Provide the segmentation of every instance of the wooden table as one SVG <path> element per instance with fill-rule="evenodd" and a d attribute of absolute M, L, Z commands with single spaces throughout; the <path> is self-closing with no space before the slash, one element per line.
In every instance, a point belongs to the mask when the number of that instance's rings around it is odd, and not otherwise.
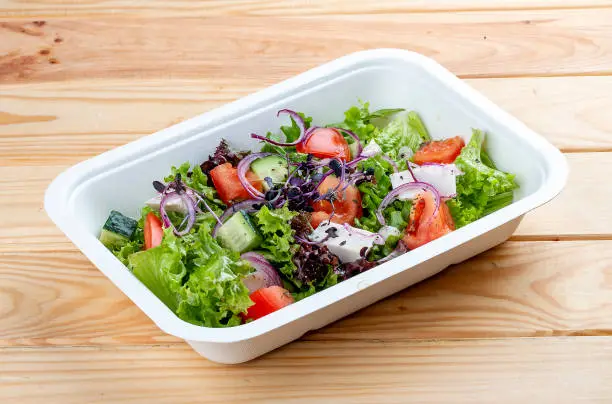
<path fill-rule="evenodd" d="M 402 2 L 375 0 L 248 1 L 142 0 L 34 1 L 4 0 L 0 2 L 0 343 L 0 403 L 307 402 L 545 403 L 612 402 L 612 100 L 612 0 L 414 0 Z M 549 139 L 566 153 L 572 170 L 567 188 L 554 202 L 528 215 L 512 239 L 499 247 L 244 366 L 222 366 L 198 357 L 184 342 L 164 334 L 109 281 L 52 224 L 43 210 L 43 193 L 50 180 L 70 165 L 245 95 L 344 54 L 373 47 L 400 47 L 430 55 Z"/>

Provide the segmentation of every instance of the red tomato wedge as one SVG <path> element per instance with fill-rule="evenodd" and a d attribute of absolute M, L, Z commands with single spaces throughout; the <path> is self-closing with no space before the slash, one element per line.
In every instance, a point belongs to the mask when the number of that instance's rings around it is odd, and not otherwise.
<path fill-rule="evenodd" d="M 237 168 L 233 167 L 230 163 L 225 163 L 216 167 L 209 172 L 212 179 L 214 186 L 222 201 L 227 205 L 229 205 L 235 202 L 252 198 L 247 191 L 242 185 L 238 177 Z M 263 188 L 262 182 L 253 172 L 249 171 L 245 174 L 246 178 L 255 188 L 261 192 Z"/>
<path fill-rule="evenodd" d="M 346 161 L 350 160 L 350 150 L 347 142 L 340 132 L 338 130 L 331 128 L 316 128 L 306 142 L 299 143 L 296 147 L 296 152 L 307 154 L 311 154 L 318 158 L 338 158 L 339 160 Z"/>
<path fill-rule="evenodd" d="M 455 137 L 442 140 L 429 142 L 422 146 L 413 156 L 413 160 L 416 164 L 433 163 L 448 164 L 453 163 L 465 145 L 464 141 L 461 137 L 457 136 Z"/>
<path fill-rule="evenodd" d="M 149 212 L 146 217 L 145 220 L 143 232 L 144 232 L 145 250 L 159 246 L 162 242 L 163 234 L 162 222 L 153 212 Z"/>
<path fill-rule="evenodd" d="M 453 231 L 455 227 L 451 214 L 445 202 L 441 202 L 438 210 L 434 216 L 435 206 L 434 198 L 430 192 L 425 192 L 417 198 L 414 202 L 410 217 L 409 224 L 405 232 L 403 240 L 407 247 L 412 250 Z"/>
<path fill-rule="evenodd" d="M 255 320 L 269 314 L 293 303 L 294 303 L 294 299 L 290 293 L 285 289 L 279 286 L 270 286 L 270 287 L 259 289 L 254 292 L 250 295 L 250 298 L 255 304 L 247 309 L 247 313 L 243 315 L 244 320 L 249 319 Z"/>
<path fill-rule="evenodd" d="M 361 195 L 359 191 L 356 187 L 351 185 L 347 187 L 345 191 L 342 191 L 345 185 L 341 185 L 337 193 L 337 198 L 332 205 L 329 201 L 318 201 L 313 204 L 314 213 L 312 213 L 310 223 L 314 229 L 322 222 L 331 219 L 332 222 L 341 224 L 346 223 L 353 225 L 356 218 L 362 217 L 363 212 Z M 328 176 L 318 188 L 318 192 L 322 195 L 331 190 L 335 189 L 340 182 L 338 178 L 334 176 Z M 334 212 L 333 216 L 330 215 Z"/>

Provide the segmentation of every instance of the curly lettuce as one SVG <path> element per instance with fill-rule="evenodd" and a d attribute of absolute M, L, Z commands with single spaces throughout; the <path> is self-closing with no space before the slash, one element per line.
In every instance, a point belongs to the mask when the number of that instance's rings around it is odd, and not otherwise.
<path fill-rule="evenodd" d="M 455 163 L 464 174 L 457 177 L 457 197 L 447 202 L 457 228 L 461 227 L 508 205 L 513 202 L 513 190 L 517 188 L 514 175 L 497 170 L 488 155 L 483 151 L 484 133 L 474 128 L 470 141 L 462 150 Z"/>
<path fill-rule="evenodd" d="M 167 183 L 175 180 L 177 174 L 180 174 L 181 178 L 185 185 L 204 195 L 208 201 L 210 206 L 211 203 L 219 207 L 223 207 L 224 203 L 220 200 L 214 187 L 208 185 L 208 178 L 199 165 L 194 165 L 192 170 L 190 162 L 185 162 L 178 167 L 172 166 L 170 174 L 163 179 Z"/>
<path fill-rule="evenodd" d="M 208 214 L 199 215 L 197 224 L 189 234 L 181 238 L 175 236 L 171 229 L 166 229 L 160 246 L 132 254 L 128 257 L 128 266 L 135 276 L 182 319 L 191 323 L 208 327 L 221 327 L 234 326 L 241 323 L 240 314 L 253 304 L 249 297 L 249 292 L 241 280 L 252 271 L 252 267 L 237 254 L 220 246 L 211 234 L 214 218 Z"/>
<path fill-rule="evenodd" d="M 402 148 L 408 148 L 414 152 L 419 149 L 422 143 L 432 140 L 422 121 L 416 112 L 412 111 L 407 113 L 398 114 L 376 135 L 372 138 L 381 148 L 383 152 L 397 162 L 403 162 L 399 155 Z"/>
<path fill-rule="evenodd" d="M 264 205 L 254 216 L 254 221 L 264 241 L 260 247 L 260 253 L 274 265 L 280 272 L 284 280 L 284 286 L 293 293 L 295 299 L 300 300 L 337 283 L 337 277 L 330 265 L 323 277 L 318 274 L 311 274 L 315 279 L 309 282 L 305 281 L 306 277 L 302 271 L 310 270 L 313 268 L 303 266 L 297 267 L 295 258 L 303 255 L 302 246 L 295 241 L 295 231 L 290 224 L 298 212 L 291 211 L 285 206 L 279 209 L 270 209 Z"/>

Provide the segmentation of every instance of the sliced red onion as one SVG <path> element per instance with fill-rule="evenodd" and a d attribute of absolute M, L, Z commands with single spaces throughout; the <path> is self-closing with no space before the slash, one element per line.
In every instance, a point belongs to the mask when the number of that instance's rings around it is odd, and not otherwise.
<path fill-rule="evenodd" d="M 418 181 L 414 173 L 410 162 L 408 162 L 407 167 L 407 169 L 410 175 L 411 176 L 413 181 L 416 182 Z"/>
<path fill-rule="evenodd" d="M 423 182 L 410 182 L 412 183 L 403 184 L 391 191 L 382 201 L 376 213 L 376 216 L 380 224 L 384 226 L 386 223 L 383 214 L 384 209 L 400 195 L 406 199 L 414 199 L 424 192 L 430 192 L 434 198 L 435 207 L 432 217 L 434 217 L 437 213 L 441 202 L 439 193 L 433 185 Z"/>
<path fill-rule="evenodd" d="M 210 214 L 214 217 L 218 224 L 219 223 L 221 222 L 219 217 L 216 214 L 210 207 L 204 198 L 198 193 L 194 191 L 194 195 L 199 202 L 202 202 L 205 207 Z"/>
<path fill-rule="evenodd" d="M 246 177 L 246 173 L 249 169 L 252 162 L 260 158 L 263 158 L 271 155 L 274 153 L 254 153 L 245 157 L 238 163 L 237 170 L 238 177 L 242 185 L 253 198 L 260 199 L 264 199 L 265 195 L 254 187 L 251 184 Z"/>
<path fill-rule="evenodd" d="M 164 194 L 160 202 L 160 213 L 164 227 L 167 228 L 172 227 L 174 232 L 178 236 L 182 236 L 188 233 L 194 225 L 196 217 L 196 204 L 193 198 L 188 195 L 186 191 L 178 193 L 179 192 L 174 191 Z M 187 224 L 184 229 L 179 231 L 171 222 L 166 212 L 165 207 L 170 199 L 177 196 L 181 198 L 183 205 L 187 207 L 187 212 L 186 216 L 187 220 Z"/>
<path fill-rule="evenodd" d="M 248 289 L 250 293 L 262 288 L 273 286 L 282 286 L 282 282 L 277 272 L 267 259 L 260 254 L 252 252 L 242 253 L 241 258 L 247 261 L 255 268 L 255 272 L 244 278 L 243 282 Z"/>
<path fill-rule="evenodd" d="M 399 171 L 398 167 L 394 160 L 392 160 L 389 156 L 385 155 L 381 155 L 380 157 L 387 162 L 393 167 L 394 173 L 400 172 Z"/>
<path fill-rule="evenodd" d="M 220 217 L 212 232 L 212 236 L 216 238 L 217 231 L 230 216 L 239 211 L 242 210 L 248 213 L 254 212 L 258 209 L 254 209 L 253 205 L 260 204 L 264 203 L 264 201 L 258 200 L 247 200 L 235 204 L 226 209 Z"/>
<path fill-rule="evenodd" d="M 354 167 L 360 162 L 369 158 L 371 157 L 369 156 L 365 156 L 361 155 L 363 156 L 359 156 L 347 163 L 347 167 L 351 168 Z"/>
<path fill-rule="evenodd" d="M 317 129 L 320 129 L 320 127 L 316 126 L 312 126 L 305 132 L 303 137 L 301 141 L 301 143 L 306 143 Z"/>
<path fill-rule="evenodd" d="M 377 233 L 372 233 L 368 231 L 350 226 L 345 222 L 343 225 L 345 229 L 349 234 L 353 234 L 364 239 L 372 239 L 374 244 L 383 245 L 385 244 L 385 240 L 381 234 Z"/>
<path fill-rule="evenodd" d="M 300 143 L 304 140 L 306 134 L 305 123 L 301 116 L 297 112 L 287 109 L 278 110 L 277 117 L 283 114 L 289 114 L 300 128 L 300 136 L 293 142 L 281 142 L 275 141 L 266 137 L 255 134 L 251 134 L 251 137 L 278 146 L 286 147 L 287 146 L 294 146 Z"/>

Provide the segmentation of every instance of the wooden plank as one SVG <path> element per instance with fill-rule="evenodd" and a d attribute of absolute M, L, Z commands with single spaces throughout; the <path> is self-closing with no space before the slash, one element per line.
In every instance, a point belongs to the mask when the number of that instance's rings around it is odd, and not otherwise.
<path fill-rule="evenodd" d="M 213 81 L 205 79 L 182 80 L 89 80 L 9 85 L 0 88 L 2 103 L 0 114 L 0 153 L 3 157 L 0 165 L 71 164 L 85 157 L 94 155 L 235 100 L 275 83 L 245 78 L 224 78 Z M 612 76 L 597 77 L 563 77 L 496 79 L 472 79 L 467 82 L 544 136 L 564 151 L 591 151 L 612 150 L 612 122 L 607 112 L 612 100 Z"/>
<path fill-rule="evenodd" d="M 255 17 L 230 16 L 203 18 L 127 18 L 105 17 L 84 20 L 50 19 L 41 27 L 27 19 L 1 23 L 3 39 L 0 46 L 0 82 L 6 83 L 95 78 L 205 78 L 212 80 L 224 77 L 241 77 L 278 81 L 326 61 L 354 51 L 378 47 L 407 48 L 432 56 L 456 73 L 465 77 L 499 77 L 532 75 L 605 74 L 612 72 L 612 64 L 608 56 L 612 50 L 612 7 L 603 9 L 456 13 L 452 12 L 360 15 L 351 16 Z"/>
<path fill-rule="evenodd" d="M 448 269 L 439 275 L 334 324 L 305 336 L 305 340 L 407 340 L 429 338 L 527 337 L 573 335 L 612 335 L 612 319 L 609 315 L 612 308 L 612 241 L 592 242 L 510 242 L 473 259 Z M 0 346 L 109 345 L 174 342 L 178 340 L 161 332 L 153 323 L 77 251 L 43 252 L 3 253 L 0 257 L 0 299 L 6 311 L 0 313 Z"/>
<path fill-rule="evenodd" d="M 109 347 L 36 349 L 0 348 L 0 397 L 3 402 L 80 404 L 84 402 L 177 403 L 223 403 L 256 402 L 309 403 L 314 400 L 337 403 L 403 403 L 408 402 L 431 403 L 572 403 L 609 403 L 612 399 L 612 350 L 608 338 L 595 337 L 591 338 L 559 338 L 492 340 L 397 342 L 382 341 L 362 342 L 302 342 L 293 344 L 247 364 L 233 366 L 213 364 L 201 358 L 186 345 L 172 346 Z"/>
<path fill-rule="evenodd" d="M 153 0 L 136 2 L 123 0 L 108 1 L 90 0 L 85 2 L 41 1 L 25 3 L 17 0 L 6 0 L 0 6 L 0 15 L 7 17 L 60 17 L 69 16 L 90 17 L 104 15 L 116 15 L 120 13 L 143 16 L 199 16 L 250 15 L 263 16 L 361 14 L 388 13 L 491 10 L 513 10 L 597 8 L 612 6 L 611 0 L 508 0 L 501 2 L 492 2 L 488 0 L 412 0 L 408 1 L 388 0 L 362 0 L 357 2 L 346 0 L 296 0 L 289 2 L 278 0 L 223 0 L 205 1 L 185 0 L 172 2 Z"/>
<path fill-rule="evenodd" d="M 527 215 L 515 233 L 515 239 L 532 240 L 552 239 L 609 238 L 611 233 L 612 225 L 612 211 L 609 207 L 612 195 L 608 191 L 609 187 L 607 178 L 612 172 L 612 153 L 578 153 L 566 155 L 570 166 L 570 172 L 567 186 L 557 198 Z"/>
<path fill-rule="evenodd" d="M 612 195 L 612 188 L 601 185 L 607 183 L 607 174 L 612 171 L 612 153 L 576 153 L 566 155 L 570 165 L 570 177 L 567 187 L 562 194 L 550 203 L 528 214 L 515 234 L 514 239 L 557 240 L 555 239 L 612 239 L 612 212 L 608 208 Z M 4 192 L 0 193 L 0 210 L 12 213 L 3 217 L 3 224 L 0 228 L 0 252 L 72 250 L 73 246 L 48 218 L 43 207 L 43 196 L 47 185 L 65 166 L 32 166 L 0 167 L 0 184 Z M 590 215 L 584 215 L 584 195 L 589 195 Z M 40 154 L 32 153 L 31 164 L 43 153 L 44 147 L 40 145 Z M 59 149 L 49 148 L 46 153 L 61 153 Z"/>

